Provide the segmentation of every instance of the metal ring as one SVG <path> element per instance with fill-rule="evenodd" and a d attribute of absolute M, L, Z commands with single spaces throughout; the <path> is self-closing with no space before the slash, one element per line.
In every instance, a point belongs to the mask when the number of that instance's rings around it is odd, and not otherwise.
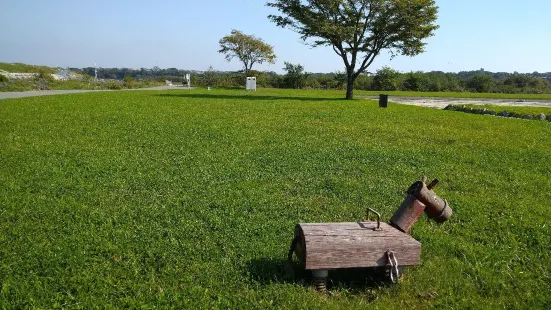
<path fill-rule="evenodd" d="M 439 216 L 433 217 L 435 218 L 439 218 L 444 212 L 447 207 L 448 209 L 448 205 L 447 200 L 444 200 L 445 205 L 444 206 L 441 211 L 438 215 Z"/>

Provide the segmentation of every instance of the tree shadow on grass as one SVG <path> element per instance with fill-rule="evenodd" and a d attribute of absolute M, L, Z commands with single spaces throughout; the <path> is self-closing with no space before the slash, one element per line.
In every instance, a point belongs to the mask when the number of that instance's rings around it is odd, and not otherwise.
<path fill-rule="evenodd" d="M 290 265 L 286 259 L 274 259 L 262 258 L 250 260 L 245 267 L 245 274 L 251 281 L 256 282 L 262 285 L 269 285 L 275 283 L 290 283 L 306 287 L 313 286 L 311 272 L 307 270 L 294 259 Z M 379 268 L 354 268 L 330 270 L 327 282 L 327 286 L 328 290 L 335 290 L 344 289 L 350 291 L 359 293 L 369 289 L 385 287 L 392 285 L 386 268 L 383 267 Z"/>
<path fill-rule="evenodd" d="M 342 101 L 347 99 L 341 98 L 334 98 L 312 97 L 286 96 L 257 95 L 239 95 L 217 94 L 208 94 L 186 93 L 170 94 L 172 93 L 165 93 L 161 94 L 156 94 L 152 96 L 179 98 L 213 99 L 227 99 L 248 100 L 252 100 L 256 101 L 261 100 L 270 100 L 309 101 Z"/>

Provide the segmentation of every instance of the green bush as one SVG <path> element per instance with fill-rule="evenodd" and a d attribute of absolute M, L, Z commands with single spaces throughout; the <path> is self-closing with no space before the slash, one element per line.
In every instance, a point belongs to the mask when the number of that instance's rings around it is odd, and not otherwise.
<path fill-rule="evenodd" d="M 2 74 L 0 74 L 0 83 L 5 83 L 9 82 L 9 81 L 8 77 Z"/>
<path fill-rule="evenodd" d="M 123 80 L 123 86 L 126 88 L 133 88 L 134 84 L 134 79 L 130 76 L 126 76 Z"/>
<path fill-rule="evenodd" d="M 466 80 L 465 83 L 469 91 L 473 92 L 486 93 L 491 92 L 493 87 L 494 81 L 491 76 L 490 76 L 483 74 L 478 74 L 476 75 L 471 77 Z"/>
<path fill-rule="evenodd" d="M 365 74 L 362 74 L 358 76 L 358 77 L 355 81 L 354 85 L 355 89 L 364 90 L 370 90 L 372 87 L 373 82 L 373 78 Z"/>
<path fill-rule="evenodd" d="M 45 70 L 40 70 L 37 75 L 36 78 L 37 79 L 41 80 L 40 79 L 44 80 L 48 82 L 50 82 L 54 81 L 54 79 L 50 73 Z"/>
<path fill-rule="evenodd" d="M 210 66 L 207 71 L 203 73 L 203 84 L 204 84 L 209 87 L 216 86 L 217 86 L 218 78 L 217 73 L 212 66 Z"/>
<path fill-rule="evenodd" d="M 47 90 L 51 89 L 51 85 L 54 81 L 54 79 L 50 73 L 45 70 L 39 70 L 39 71 L 34 78 L 35 83 L 36 81 L 35 87 L 39 89 L 40 90 Z"/>
<path fill-rule="evenodd" d="M 119 90 L 123 88 L 123 86 L 120 82 L 116 81 L 107 81 L 105 85 L 106 85 L 107 89 L 114 90 Z"/>
<path fill-rule="evenodd" d="M 397 90 L 400 83 L 399 78 L 400 80 L 400 72 L 389 67 L 385 66 L 377 71 L 373 79 L 373 86 L 374 90 L 390 91 Z"/>

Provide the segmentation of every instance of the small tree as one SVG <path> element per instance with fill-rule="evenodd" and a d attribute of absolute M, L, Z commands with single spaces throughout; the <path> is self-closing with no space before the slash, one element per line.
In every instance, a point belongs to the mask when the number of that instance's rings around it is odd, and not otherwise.
<path fill-rule="evenodd" d="M 230 35 L 225 36 L 219 41 L 220 47 L 219 53 L 224 53 L 227 61 L 231 61 L 233 58 L 237 58 L 244 64 L 244 72 L 246 75 L 255 63 L 261 64 L 265 62 L 271 63 L 275 63 L 276 56 L 275 55 L 272 46 L 267 44 L 261 39 L 251 35 L 247 35 L 237 30 L 232 30 Z"/>
<path fill-rule="evenodd" d="M 423 40 L 433 35 L 433 31 L 439 27 L 434 24 L 438 10 L 434 0 L 274 0 L 267 5 L 280 11 L 282 16 L 271 15 L 267 17 L 279 26 L 289 28 L 299 33 L 304 41 L 313 38 L 312 46 L 331 46 L 337 55 L 342 58 L 346 69 L 347 83 L 346 99 L 353 99 L 354 80 L 368 68 L 381 51 L 386 50 L 390 52 L 391 56 L 400 55 L 414 56 L 423 52 L 425 44 Z"/>
<path fill-rule="evenodd" d="M 286 71 L 286 74 L 284 80 L 285 87 L 288 87 L 298 89 L 303 88 L 305 81 L 309 75 L 309 74 L 304 71 L 304 67 L 299 64 L 295 65 L 288 62 L 284 62 L 285 68 L 282 69 Z"/>
<path fill-rule="evenodd" d="M 50 73 L 43 69 L 40 69 L 38 73 L 36 75 L 34 79 L 35 80 L 37 84 L 36 85 L 39 90 L 46 90 L 50 89 L 50 85 L 54 82 L 54 79 Z"/>
<path fill-rule="evenodd" d="M 422 72 L 409 72 L 405 77 L 405 78 L 402 83 L 402 90 L 411 91 L 420 91 L 425 90 L 424 87 L 425 82 L 424 77 Z"/>
<path fill-rule="evenodd" d="M 127 76 L 123 79 L 123 83 L 124 87 L 128 88 L 132 88 L 134 84 L 134 80 L 131 76 Z"/>
<path fill-rule="evenodd" d="M 335 87 L 341 89 L 343 89 L 345 86 L 347 82 L 347 76 L 345 72 L 339 70 L 335 72 L 333 78 Z"/>
<path fill-rule="evenodd" d="M 392 68 L 386 66 L 378 70 L 377 70 L 373 80 L 373 86 L 374 90 L 392 91 L 398 89 L 399 79 L 400 73 Z"/>
<path fill-rule="evenodd" d="M 207 71 L 203 73 L 203 81 L 205 85 L 209 87 L 213 87 L 216 83 L 218 79 L 217 74 L 217 73 L 213 67 L 211 66 L 210 65 Z"/>
<path fill-rule="evenodd" d="M 491 76 L 484 74 L 478 74 L 476 75 L 471 77 L 465 81 L 466 85 L 467 88 L 471 91 L 485 93 L 490 92 L 493 85 L 493 80 Z"/>
<path fill-rule="evenodd" d="M 358 77 L 355 81 L 355 86 L 354 84 L 355 89 L 367 90 L 371 90 L 373 82 L 373 78 L 370 76 L 366 74 L 362 74 L 358 76 Z"/>

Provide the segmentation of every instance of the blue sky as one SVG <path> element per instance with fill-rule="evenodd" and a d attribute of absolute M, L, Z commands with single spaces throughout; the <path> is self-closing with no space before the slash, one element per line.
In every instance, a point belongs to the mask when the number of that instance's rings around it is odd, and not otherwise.
<path fill-rule="evenodd" d="M 273 46 L 278 58 L 276 64 L 256 66 L 252 69 L 282 72 L 283 62 L 300 63 L 310 72 L 332 72 L 343 69 L 342 60 L 328 47 L 313 49 L 301 43 L 298 35 L 290 30 L 278 28 L 266 18 L 268 14 L 277 13 L 260 0 L 211 0 L 201 1 L 179 0 L 150 1 L 142 0 L 1 0 L 0 5 L 0 62 L 15 62 L 64 67 L 82 67 L 93 66 L 95 61 L 101 67 L 149 68 L 154 67 L 205 70 L 211 65 L 218 70 L 238 70 L 242 67 L 238 61 L 226 62 L 222 54 L 217 53 L 219 39 L 234 29 L 260 37 Z M 440 28 L 427 42 L 426 52 L 413 58 L 401 56 L 391 60 L 384 54 L 380 55 L 368 70 L 373 71 L 386 65 L 401 71 L 423 71 L 440 70 L 450 72 L 483 69 L 490 71 L 551 72 L 551 0 L 436 0 L 440 8 L 438 22 Z"/>

